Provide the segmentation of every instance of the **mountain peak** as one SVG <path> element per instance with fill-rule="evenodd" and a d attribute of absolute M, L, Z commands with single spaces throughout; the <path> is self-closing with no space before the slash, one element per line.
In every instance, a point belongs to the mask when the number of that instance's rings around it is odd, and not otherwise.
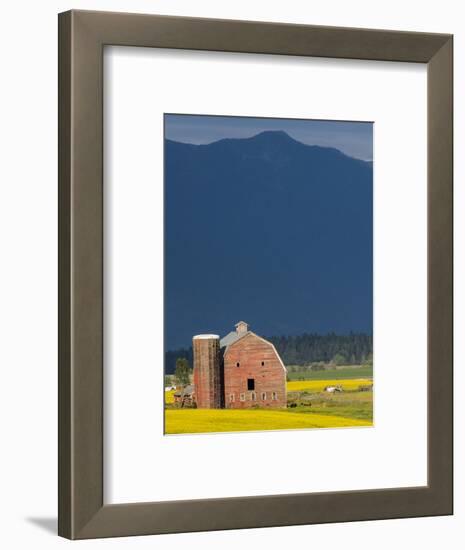
<path fill-rule="evenodd" d="M 283 130 L 265 130 L 247 139 L 254 140 L 266 140 L 277 139 L 296 142 L 297 141 L 288 134 L 288 133 Z"/>
<path fill-rule="evenodd" d="M 297 334 L 305 332 L 327 332 L 372 331 L 372 168 L 367 163 L 350 158 L 334 149 L 299 142 L 285 132 L 273 130 L 261 132 L 246 138 L 228 138 L 202 145 L 176 145 L 165 148 L 165 334 L 167 351 L 190 346 L 193 334 L 226 330 L 233 320 L 245 317 L 261 329 L 263 334 Z"/>

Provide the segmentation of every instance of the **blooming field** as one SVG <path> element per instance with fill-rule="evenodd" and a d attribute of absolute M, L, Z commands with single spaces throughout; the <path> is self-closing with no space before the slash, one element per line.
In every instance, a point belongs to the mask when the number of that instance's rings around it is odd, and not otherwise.
<path fill-rule="evenodd" d="M 288 400 L 288 408 L 278 409 L 208 409 L 178 408 L 174 405 L 173 390 L 165 393 L 165 434 L 198 433 L 298 429 L 356 427 L 373 425 L 373 396 L 371 378 L 304 380 L 287 382 Z M 329 393 L 323 390 L 328 386 L 342 386 L 342 392 Z"/>
<path fill-rule="evenodd" d="M 165 434 L 194 433 L 252 431 L 321 428 L 354 427 L 369 426 L 373 423 L 369 421 L 331 415 L 298 413 L 291 412 L 287 409 L 277 410 L 252 409 L 246 410 L 209 409 L 167 409 L 165 413 Z"/>
<path fill-rule="evenodd" d="M 310 380 L 294 381 L 287 382 L 287 392 L 301 392 L 306 391 L 311 393 L 316 392 L 323 392 L 325 387 L 330 386 L 342 386 L 344 391 L 357 391 L 360 386 L 367 386 L 372 384 L 372 380 L 360 378 L 358 379 L 344 379 L 346 380 L 336 379 Z"/>

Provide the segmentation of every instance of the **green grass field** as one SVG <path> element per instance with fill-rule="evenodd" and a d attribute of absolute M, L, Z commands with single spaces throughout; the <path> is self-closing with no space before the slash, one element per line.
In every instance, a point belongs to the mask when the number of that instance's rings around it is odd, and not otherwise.
<path fill-rule="evenodd" d="M 312 396 L 309 401 L 310 405 L 306 403 L 300 405 L 295 408 L 288 408 L 286 411 L 304 414 L 319 414 L 336 417 L 341 417 L 349 419 L 364 421 L 371 425 L 373 421 L 373 404 L 372 402 L 373 396 L 372 392 L 349 392 L 351 393 L 330 395 L 322 394 Z"/>
<path fill-rule="evenodd" d="M 165 434 L 200 433 L 250 431 L 298 429 L 356 427 L 371 426 L 373 422 L 373 391 L 360 391 L 361 387 L 371 387 L 372 379 L 361 377 L 332 378 L 327 377 L 335 371 L 324 371 L 326 378 L 302 380 L 292 380 L 287 382 L 288 402 L 292 407 L 281 409 L 248 409 L 244 410 L 177 408 L 173 405 L 173 391 L 165 393 Z M 344 390 L 339 393 L 326 393 L 324 387 L 339 384 Z M 368 375 L 361 369 L 351 369 L 359 374 Z"/>
<path fill-rule="evenodd" d="M 304 379 L 312 380 L 329 379 L 334 380 L 356 378 L 373 378 L 373 367 L 369 365 L 363 365 L 361 366 L 343 366 L 319 371 L 305 370 L 299 370 L 295 372 L 288 372 L 288 377 L 290 381 Z"/>

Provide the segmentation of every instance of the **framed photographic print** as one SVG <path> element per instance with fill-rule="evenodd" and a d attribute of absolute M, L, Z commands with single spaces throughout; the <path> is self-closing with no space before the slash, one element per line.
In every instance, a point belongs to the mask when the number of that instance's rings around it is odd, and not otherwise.
<path fill-rule="evenodd" d="M 452 514 L 452 37 L 448 35 L 96 12 L 70 11 L 59 15 L 59 269 L 59 534 L 72 539 Z"/>
<path fill-rule="evenodd" d="M 165 276 L 165 434 L 372 426 L 373 420 L 372 280 L 373 276 L 373 123 L 365 122 L 164 114 L 165 166 L 164 254 Z M 223 335 L 198 333 L 218 326 Z M 241 319 L 254 320 L 252 326 Z"/>

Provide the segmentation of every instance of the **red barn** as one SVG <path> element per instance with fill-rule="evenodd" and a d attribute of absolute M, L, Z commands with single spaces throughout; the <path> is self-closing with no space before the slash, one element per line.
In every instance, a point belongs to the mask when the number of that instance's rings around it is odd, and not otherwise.
<path fill-rule="evenodd" d="M 230 333 L 220 340 L 219 345 L 221 352 L 219 361 L 212 352 L 202 362 L 199 344 L 206 345 L 205 338 L 211 341 L 210 346 L 215 347 L 214 341 L 219 337 L 213 335 L 203 335 L 194 337 L 194 383 L 201 386 L 195 388 L 197 406 L 203 408 L 224 408 L 285 407 L 287 403 L 286 390 L 286 369 L 273 344 L 250 331 L 247 324 L 242 321 L 236 324 L 236 330 Z M 219 379 L 221 396 L 220 404 L 207 403 L 203 396 L 215 392 Z M 203 375 L 208 372 L 208 376 Z"/>

